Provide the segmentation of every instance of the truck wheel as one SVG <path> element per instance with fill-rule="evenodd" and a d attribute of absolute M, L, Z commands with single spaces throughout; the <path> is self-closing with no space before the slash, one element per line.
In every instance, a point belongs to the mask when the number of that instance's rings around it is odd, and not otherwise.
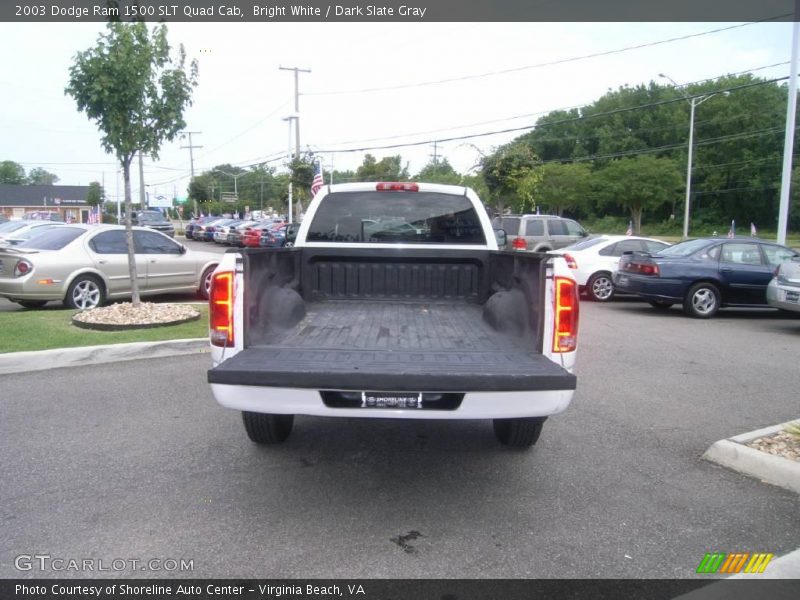
<path fill-rule="evenodd" d="M 533 446 L 537 441 L 541 433 L 545 419 L 547 418 L 536 417 L 532 418 L 493 419 L 493 423 L 494 433 L 499 442 L 506 446 L 518 448 L 527 448 Z"/>
<path fill-rule="evenodd" d="M 242 412 L 243 421 L 245 429 L 250 440 L 258 444 L 276 444 L 284 442 L 289 436 L 293 428 L 294 415 L 272 414 L 267 414 L 247 412 Z"/>
<path fill-rule="evenodd" d="M 587 284 L 586 288 L 589 296 L 593 301 L 600 302 L 607 302 L 613 299 L 614 293 L 614 286 L 610 274 L 603 272 L 599 272 L 592 275 Z"/>

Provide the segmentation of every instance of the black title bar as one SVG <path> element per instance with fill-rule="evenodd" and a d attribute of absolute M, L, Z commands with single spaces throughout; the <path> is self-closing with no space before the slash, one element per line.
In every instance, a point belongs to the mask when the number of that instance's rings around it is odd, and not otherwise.
<path fill-rule="evenodd" d="M 764 598 L 779 600 L 800 598 L 800 580 L 715 580 L 710 578 L 686 580 L 431 580 L 324 580 L 174 579 L 145 580 L 123 579 L 40 579 L 0 580 L 0 597 L 4 600 L 87 600 L 92 598 L 103 600 L 168 600 L 173 598 L 187 600 L 330 600 L 337 598 L 348 600 L 520 600 L 548 599 L 623 600 L 629 599 L 666 600 L 686 596 L 685 600 Z"/>
<path fill-rule="evenodd" d="M 42 1 L 21 0 L 0 0 L 0 22 L 102 22 L 107 20 L 161 22 L 453 22 L 495 22 L 518 21 L 536 22 L 705 21 L 728 22 L 774 20 L 793 20 L 795 1 L 791 0 L 598 0 L 409 0 L 405 2 L 367 2 L 312 0 L 289 2 L 282 0 L 59 0 Z"/>

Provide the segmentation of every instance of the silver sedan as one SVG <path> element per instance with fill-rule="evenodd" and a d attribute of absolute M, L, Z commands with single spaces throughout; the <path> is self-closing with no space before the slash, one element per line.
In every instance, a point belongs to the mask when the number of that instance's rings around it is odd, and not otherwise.
<path fill-rule="evenodd" d="M 88 309 L 103 305 L 107 300 L 131 297 L 131 282 L 128 261 L 125 227 L 115 225 L 68 225 L 47 230 L 18 245 L 0 249 L 0 296 L 29 308 L 39 308 L 49 301 L 63 301 L 69 308 Z M 181 292 L 198 292 L 202 298 L 207 298 L 211 276 L 221 257 L 214 253 L 192 251 L 165 235 L 151 229 L 133 227 L 137 278 L 141 296 Z"/>
<path fill-rule="evenodd" d="M 800 257 L 796 256 L 781 263 L 775 270 L 775 276 L 768 285 L 767 290 L 767 301 L 770 306 L 784 310 L 800 312 Z"/>

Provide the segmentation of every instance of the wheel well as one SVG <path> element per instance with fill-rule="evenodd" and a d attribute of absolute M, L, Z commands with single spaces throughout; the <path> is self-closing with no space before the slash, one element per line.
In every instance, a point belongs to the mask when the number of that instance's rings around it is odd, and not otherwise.
<path fill-rule="evenodd" d="M 217 263 L 212 263 L 205 266 L 201 272 L 200 277 L 198 288 L 198 291 L 202 290 L 204 277 L 209 271 L 213 272 L 220 265 Z"/>
<path fill-rule="evenodd" d="M 609 277 L 613 276 L 612 275 L 610 271 L 605 270 L 602 270 L 595 272 L 591 275 L 587 281 L 587 282 L 597 275 L 605 275 Z"/>
<path fill-rule="evenodd" d="M 107 291 L 108 287 L 105 279 L 100 273 L 93 271 L 81 271 L 83 272 L 76 273 L 69 281 L 66 287 L 67 292 L 70 287 L 74 282 L 78 278 L 83 276 L 92 278 L 96 280 L 101 287 L 103 292 L 104 296 L 107 296 Z"/>
<path fill-rule="evenodd" d="M 720 283 L 712 279 L 701 279 L 694 281 L 688 286 L 687 291 L 688 295 L 688 290 L 696 285 L 701 283 L 713 285 L 716 289 L 720 295 L 720 303 L 724 302 L 724 294 Z"/>

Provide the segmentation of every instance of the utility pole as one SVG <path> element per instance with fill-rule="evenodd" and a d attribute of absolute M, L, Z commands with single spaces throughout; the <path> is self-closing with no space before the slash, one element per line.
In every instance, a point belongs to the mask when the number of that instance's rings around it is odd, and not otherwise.
<path fill-rule="evenodd" d="M 434 140 L 433 146 L 434 153 L 431 155 L 433 159 L 433 163 L 436 164 L 438 163 L 438 142 Z"/>
<path fill-rule="evenodd" d="M 295 125 L 295 158 L 299 158 L 300 154 L 300 138 L 299 115 L 299 72 L 310 73 L 311 69 L 301 69 L 297 67 L 285 67 L 279 66 L 279 70 L 294 71 L 294 85 L 295 107 L 296 124 Z"/>
<path fill-rule="evenodd" d="M 189 142 L 189 146 L 181 146 L 181 149 L 185 149 L 188 148 L 190 152 L 190 162 L 191 178 L 194 178 L 193 148 L 201 148 L 204 146 L 197 146 L 193 145 L 192 140 L 192 134 L 201 134 L 202 132 L 185 131 L 181 133 L 181 138 L 188 137 Z M 194 214 L 196 218 L 199 214 L 198 204 L 196 199 L 194 199 Z"/>
<path fill-rule="evenodd" d="M 790 73 L 791 73 L 788 96 L 783 163 L 780 196 L 778 220 L 777 243 L 782 244 L 786 243 L 790 197 L 792 163 L 794 143 L 795 117 L 797 97 L 798 59 L 798 39 L 800 35 L 800 24 L 797 20 L 800 13 L 800 0 L 795 0 L 795 20 L 793 30 Z"/>

